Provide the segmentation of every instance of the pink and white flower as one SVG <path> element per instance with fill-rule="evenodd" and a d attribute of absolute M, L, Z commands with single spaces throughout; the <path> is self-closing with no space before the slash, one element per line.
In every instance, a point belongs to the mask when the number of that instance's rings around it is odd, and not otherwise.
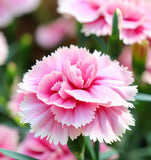
<path fill-rule="evenodd" d="M 21 144 L 20 144 L 18 148 L 18 152 L 24 154 L 28 156 L 42 160 L 76 160 L 75 156 L 70 151 L 66 145 L 57 145 L 57 146 L 52 143 L 51 144 L 45 139 L 47 138 L 41 139 L 39 137 L 35 138 L 33 134 L 28 134 Z"/>
<path fill-rule="evenodd" d="M 74 46 L 69 47 L 71 48 L 64 47 L 57 50 L 52 56 L 44 57 L 41 61 L 37 61 L 36 65 L 24 75 L 23 81 L 20 85 L 20 91 L 25 94 L 24 100 L 21 104 L 20 109 L 21 110 L 20 114 L 22 117 L 22 122 L 26 123 L 30 123 L 32 132 L 35 132 L 35 136 L 47 137 L 51 143 L 53 140 L 55 145 L 56 143 L 66 144 L 69 136 L 72 140 L 81 134 L 88 136 L 94 141 L 99 140 L 100 143 L 104 141 L 108 143 L 119 140 L 119 136 L 122 136 L 126 129 L 130 129 L 128 125 L 134 125 L 134 120 L 128 109 L 129 107 L 133 108 L 133 104 L 129 101 L 134 101 L 134 97 L 137 91 L 136 86 L 128 86 L 133 83 L 132 73 L 127 71 L 127 69 L 120 67 L 118 61 L 111 61 L 109 57 L 101 54 L 102 53 L 95 51 L 92 55 L 85 49 Z"/>
<path fill-rule="evenodd" d="M 9 150 L 16 151 L 17 146 L 19 141 L 19 137 L 18 132 L 16 129 L 10 128 L 6 126 L 2 125 L 0 125 L 0 148 L 1 148 Z M 9 156 L 3 155 L 1 152 L 0 155 L 0 159 L 3 160 L 12 160 L 12 158 L 7 157 Z"/>
<path fill-rule="evenodd" d="M 5 38 L 2 32 L 0 32 L 0 65 L 3 65 L 5 62 L 7 58 L 8 54 L 9 50 L 8 52 L 8 46 Z"/>
<path fill-rule="evenodd" d="M 59 0 L 59 6 L 58 11 L 61 13 L 65 14 L 69 14 L 75 17 L 79 22 L 84 23 L 82 31 L 83 32 L 87 35 L 94 34 L 98 36 L 103 36 L 112 34 L 111 33 L 112 25 L 112 21 L 113 15 L 116 9 L 119 9 L 121 12 L 122 22 L 120 28 L 120 39 L 126 44 L 140 43 L 148 37 L 151 37 L 151 19 L 149 15 L 150 15 L 151 11 L 151 2 L 147 0 L 114 0 L 105 0 L 107 1 L 101 0 L 97 1 L 91 0 L 73 0 L 72 2 L 69 0 Z"/>
<path fill-rule="evenodd" d="M 11 13 L 12 14 L 16 16 L 20 16 L 26 13 L 28 13 L 36 9 L 39 5 L 41 1 L 42 0 L 4 0 L 7 7 L 10 9 Z"/>
<path fill-rule="evenodd" d="M 36 9 L 39 5 L 41 0 L 0 0 L 0 27 L 6 27 L 14 18 L 22 15 L 26 13 L 28 13 Z"/>
<path fill-rule="evenodd" d="M 66 36 L 71 36 L 75 35 L 76 28 L 75 26 L 75 22 L 72 20 L 74 19 L 59 18 L 54 21 L 46 25 L 39 26 L 36 31 L 36 40 L 39 45 L 44 48 L 49 48 L 57 46 L 65 37 Z"/>

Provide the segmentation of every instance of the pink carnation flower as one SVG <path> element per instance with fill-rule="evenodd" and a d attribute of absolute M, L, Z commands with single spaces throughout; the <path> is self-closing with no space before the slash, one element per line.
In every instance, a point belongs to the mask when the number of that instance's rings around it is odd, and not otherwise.
<path fill-rule="evenodd" d="M 16 16 L 21 16 L 23 14 L 28 13 L 36 9 L 39 5 L 41 1 L 42 0 L 4 0 L 5 2 L 5 3 L 10 10 L 12 15 L 13 14 Z"/>
<path fill-rule="evenodd" d="M 38 61 L 35 66 L 24 75 L 23 82 L 19 85 L 21 90 L 25 95 L 24 100 L 21 104 L 20 110 L 21 110 L 20 114 L 22 117 L 22 122 L 26 123 L 30 123 L 32 132 L 35 132 L 35 136 L 47 137 L 51 143 L 53 140 L 55 145 L 56 143 L 66 144 L 69 136 L 72 140 L 81 134 L 88 136 L 96 142 L 97 138 L 100 142 L 104 141 L 108 143 L 119 140 L 119 136 L 122 136 L 126 129 L 130 129 L 128 125 L 134 125 L 134 120 L 128 109 L 134 105 L 128 101 L 134 101 L 134 97 L 137 91 L 136 86 L 128 86 L 133 83 L 132 73 L 127 71 L 125 68 L 119 66 L 119 63 L 115 61 L 112 62 L 108 56 L 102 55 L 100 56 L 101 53 L 96 51 L 91 55 L 86 49 L 79 48 L 75 46 L 71 46 L 70 48 L 64 47 L 57 50 L 52 56 L 44 57 L 42 61 Z"/>
<path fill-rule="evenodd" d="M 7 58 L 8 54 L 9 50 L 8 52 L 8 46 L 5 38 L 2 32 L 0 32 L 0 65 L 3 65 L 5 62 Z"/>
<path fill-rule="evenodd" d="M 18 152 L 32 157 L 41 160 L 76 160 L 76 159 L 72 153 L 70 151 L 66 145 L 60 145 L 60 144 L 57 146 L 52 143 L 50 144 L 46 139 L 45 137 L 44 139 L 36 138 L 32 135 L 34 134 L 28 134 L 27 136 L 21 144 L 19 145 Z"/>
<path fill-rule="evenodd" d="M 103 36 L 111 34 L 112 22 L 113 15 L 116 9 L 119 9 L 121 12 L 122 22 L 120 28 L 120 39 L 126 44 L 140 43 L 140 42 L 148 37 L 151 37 L 151 19 L 149 15 L 151 14 L 151 2 L 147 0 L 105 0 L 107 1 L 101 0 L 73 0 L 72 2 L 69 0 L 59 0 L 59 6 L 58 11 L 61 13 L 69 14 L 75 17 L 79 22 L 84 23 L 82 31 L 83 32 L 87 35 L 94 34 L 98 36 L 104 35 Z"/>
<path fill-rule="evenodd" d="M 44 48 L 49 48 L 57 46 L 65 37 L 65 36 L 69 35 L 73 35 L 75 34 L 75 30 L 76 30 L 74 21 L 72 19 L 58 18 L 58 19 L 54 21 L 49 24 L 38 27 L 36 33 L 36 40 L 39 45 Z"/>
<path fill-rule="evenodd" d="M 130 46 L 127 46 L 123 48 L 121 53 L 118 59 L 120 63 L 121 64 L 125 67 L 128 67 L 128 70 L 131 71 L 132 71 L 132 50 Z M 143 82 L 150 84 L 151 84 L 151 48 L 150 48 L 148 53 L 147 55 L 145 67 L 145 71 L 143 73 L 141 78 Z"/>
<path fill-rule="evenodd" d="M 122 50 L 118 58 L 119 61 L 121 65 L 125 66 L 123 67 L 128 67 L 128 70 L 131 71 L 132 71 L 132 50 L 130 46 L 124 46 L 122 49 Z"/>
<path fill-rule="evenodd" d="M 24 100 L 24 93 L 15 93 L 11 95 L 11 98 L 8 104 L 8 107 L 11 112 L 11 115 L 14 117 L 18 116 L 20 114 L 18 114 L 20 110 L 19 109 L 21 102 L 22 101 Z"/>
<path fill-rule="evenodd" d="M 18 131 L 15 129 L 13 129 L 3 125 L 0 125 L 0 148 L 6 149 L 9 150 L 16 151 L 17 146 L 19 141 Z M 0 159 L 3 160 L 12 160 L 12 159 L 6 156 L 1 153 L 0 154 Z"/>
<path fill-rule="evenodd" d="M 20 16 L 26 13 L 28 13 L 36 9 L 39 5 L 41 0 L 0 0 L 0 27 L 6 27 L 16 16 Z"/>
<path fill-rule="evenodd" d="M 110 151 L 112 148 L 108 146 L 104 143 L 101 143 L 100 146 L 100 152 L 102 153 Z M 114 154 L 116 155 L 112 155 L 109 159 L 106 160 L 113 160 L 118 159 L 119 155 L 118 154 Z"/>

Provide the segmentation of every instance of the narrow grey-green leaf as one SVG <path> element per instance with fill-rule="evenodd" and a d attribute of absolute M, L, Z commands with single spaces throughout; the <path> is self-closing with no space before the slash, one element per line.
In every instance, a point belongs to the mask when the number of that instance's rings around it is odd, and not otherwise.
<path fill-rule="evenodd" d="M 33 158 L 19 153 L 7 150 L 0 148 L 0 152 L 3 153 L 3 154 L 15 159 L 16 160 L 39 160 L 34 158 Z"/>
<path fill-rule="evenodd" d="M 151 95 L 142 93 L 138 93 L 135 97 L 136 100 L 139 101 L 144 101 L 151 102 Z"/>
<path fill-rule="evenodd" d="M 85 142 L 86 146 L 86 147 L 88 150 L 90 154 L 92 160 L 96 160 L 96 156 L 93 148 L 90 140 L 89 137 L 84 137 Z"/>
<path fill-rule="evenodd" d="M 112 149 L 112 150 L 105 152 L 100 154 L 100 159 L 103 160 L 109 159 L 111 156 L 118 154 L 118 152 L 117 151 Z"/>

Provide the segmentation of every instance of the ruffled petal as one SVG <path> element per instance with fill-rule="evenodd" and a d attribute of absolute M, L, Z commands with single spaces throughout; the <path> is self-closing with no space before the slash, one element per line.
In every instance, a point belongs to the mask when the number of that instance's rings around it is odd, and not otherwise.
<path fill-rule="evenodd" d="M 130 129 L 129 126 L 130 125 L 134 126 L 134 120 L 132 116 L 126 108 L 122 107 L 114 107 L 108 108 L 100 106 L 101 107 L 97 110 L 95 118 L 91 123 L 86 125 L 83 129 L 82 131 L 85 136 L 87 136 L 89 135 L 91 140 L 96 141 L 98 138 L 99 142 L 103 142 L 104 141 L 107 143 L 111 143 L 115 141 L 120 140 L 118 136 L 122 136 L 123 132 L 124 134 L 126 129 Z"/>
<path fill-rule="evenodd" d="M 95 1 L 94 3 L 94 0 L 93 1 L 79 0 L 59 0 L 59 6 L 58 11 L 61 13 L 65 14 L 69 14 L 75 17 L 78 21 L 83 22 L 90 22 L 97 19 L 99 15 L 99 6 L 100 8 L 99 2 Z"/>
<path fill-rule="evenodd" d="M 36 95 L 32 94 L 25 96 L 24 100 L 21 105 L 21 110 L 20 114 L 22 117 L 22 122 L 26 123 L 30 123 L 32 130 L 31 128 L 31 132 L 36 132 L 35 135 L 36 137 L 41 136 L 41 138 L 47 137 L 51 143 L 53 141 L 56 145 L 60 142 L 62 145 L 67 143 L 68 137 L 68 136 L 72 138 L 70 139 L 73 139 L 80 135 L 81 132 L 80 129 L 77 129 L 72 126 L 68 127 L 65 124 L 64 126 L 56 121 L 55 121 L 53 113 L 52 113 L 50 108 L 51 106 L 45 104 L 41 101 L 36 98 Z"/>
<path fill-rule="evenodd" d="M 71 109 L 58 108 L 57 106 L 53 106 L 52 105 L 51 110 L 55 116 L 55 120 L 56 120 L 64 125 L 65 123 L 68 126 L 72 125 L 76 128 L 86 125 L 86 124 L 91 122 L 94 117 L 95 111 L 98 106 L 97 104 L 87 103 L 81 102 L 79 102 L 77 103 L 75 108 Z"/>
<path fill-rule="evenodd" d="M 66 90 L 67 93 L 72 96 L 77 100 L 87 102 L 94 103 L 98 103 L 103 105 L 107 105 L 108 107 L 113 106 L 122 106 L 122 105 L 126 107 L 131 107 L 132 109 L 133 105 L 133 104 L 129 102 L 126 101 L 122 96 L 112 89 L 108 87 L 104 86 L 94 85 L 90 87 L 88 91 L 84 90 L 77 89 L 73 90 Z"/>

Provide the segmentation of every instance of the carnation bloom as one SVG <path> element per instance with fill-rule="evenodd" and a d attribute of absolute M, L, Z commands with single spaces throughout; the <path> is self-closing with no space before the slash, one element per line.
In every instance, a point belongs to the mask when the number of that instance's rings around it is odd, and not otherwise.
<path fill-rule="evenodd" d="M 19 146 L 18 151 L 20 153 L 24 154 L 28 156 L 42 160 L 76 160 L 76 158 L 74 156 L 70 151 L 66 145 L 60 145 L 60 144 L 57 146 L 52 143 L 51 144 L 45 139 L 47 138 L 41 139 L 38 137 L 36 138 L 32 135 L 34 134 L 28 134 L 27 136 Z"/>
<path fill-rule="evenodd" d="M 25 94 L 24 100 L 21 104 L 20 109 L 21 110 L 20 114 L 22 117 L 22 122 L 26 123 L 30 123 L 32 132 L 35 132 L 35 136 L 47 137 L 51 143 L 53 140 L 55 145 L 56 143 L 66 144 L 69 136 L 72 140 L 81 134 L 88 136 L 94 141 L 99 140 L 99 142 L 106 141 L 104 142 L 110 143 L 114 141 L 119 140 L 119 136 L 122 136 L 126 129 L 130 129 L 128 125 L 134 125 L 134 120 L 128 109 L 134 105 L 128 101 L 134 101 L 134 97 L 137 91 L 136 86 L 128 86 L 133 83 L 132 73 L 127 71 L 127 69 L 120 67 L 117 61 L 112 62 L 108 56 L 103 55 L 99 52 L 95 51 L 92 55 L 85 49 L 74 46 L 70 46 L 70 48 L 64 47 L 57 50 L 52 56 L 44 57 L 41 61 L 37 61 L 36 65 L 24 75 L 23 82 L 19 84 L 21 92 Z"/>
<path fill-rule="evenodd" d="M 8 46 L 5 38 L 2 32 L 0 32 L 0 65 L 3 65 L 5 62 L 7 58 L 8 54 Z"/>
<path fill-rule="evenodd" d="M 74 35 L 75 33 L 75 24 L 73 20 L 74 19 L 59 18 L 54 21 L 46 25 L 39 26 L 36 31 L 36 40 L 39 45 L 44 48 L 49 48 L 57 46 L 65 37 L 65 36 L 70 35 Z"/>
<path fill-rule="evenodd" d="M 67 145 L 57 145 L 57 146 L 52 143 L 50 143 L 45 139 L 47 138 L 41 139 L 40 138 L 40 137 L 35 138 L 33 134 L 27 134 L 26 138 L 21 142 L 19 146 L 17 151 L 20 153 L 24 154 L 31 157 L 40 159 L 41 160 L 76 160 L 75 156 L 72 153 L 68 148 Z M 101 153 L 103 153 L 111 150 L 112 148 L 107 146 L 105 143 L 101 143 L 100 145 L 100 149 Z M 118 157 L 117 153 L 116 155 L 111 156 L 108 160 L 110 160 L 117 159 Z"/>
<path fill-rule="evenodd" d="M 108 146 L 104 143 L 101 143 L 100 146 L 100 152 L 102 153 L 110 151 L 112 148 Z M 112 155 L 109 159 L 106 160 L 113 160 L 118 159 L 119 155 L 118 157 L 118 154 L 114 154 L 116 155 Z"/>
<path fill-rule="evenodd" d="M 36 9 L 40 3 L 40 0 L 0 0 L 0 27 L 6 27 L 16 16 L 20 16 L 26 13 L 28 13 Z"/>
<path fill-rule="evenodd" d="M 12 15 L 13 13 L 15 16 L 19 16 L 23 14 L 28 13 L 36 9 L 39 5 L 41 0 L 4 0 L 7 7 L 10 9 Z"/>
<path fill-rule="evenodd" d="M 24 93 L 13 93 L 11 96 L 11 98 L 8 104 L 8 107 L 10 111 L 12 116 L 14 117 L 18 116 L 19 110 L 19 108 L 21 101 L 25 100 L 24 99 Z"/>
<path fill-rule="evenodd" d="M 123 66 L 128 67 L 128 70 L 131 71 L 132 71 L 132 50 L 130 46 L 125 46 L 122 50 L 122 51 L 118 59 Z M 143 73 L 141 78 L 143 82 L 150 84 L 151 84 L 151 49 L 149 49 L 146 60 L 145 69 L 145 71 Z"/>
<path fill-rule="evenodd" d="M 140 43 L 140 42 L 148 37 L 151 37 L 151 19 L 149 15 L 150 15 L 151 11 L 151 2 L 147 0 L 105 0 L 107 1 L 101 0 L 96 1 L 92 0 L 73 0 L 72 2 L 69 0 L 59 0 L 59 6 L 58 11 L 61 13 L 69 14 L 75 17 L 79 22 L 84 23 L 82 31 L 87 35 L 94 34 L 98 36 L 105 35 L 109 35 L 111 34 L 112 22 L 113 15 L 116 9 L 118 9 L 121 11 L 122 23 L 120 27 L 120 39 L 126 44 Z"/>
<path fill-rule="evenodd" d="M 9 150 L 15 151 L 17 147 L 19 139 L 18 132 L 16 129 L 13 129 L 3 125 L 0 125 L 0 148 L 1 148 Z M 6 156 L 1 153 L 0 154 L 0 159 L 3 160 L 10 160 L 12 159 Z"/>

